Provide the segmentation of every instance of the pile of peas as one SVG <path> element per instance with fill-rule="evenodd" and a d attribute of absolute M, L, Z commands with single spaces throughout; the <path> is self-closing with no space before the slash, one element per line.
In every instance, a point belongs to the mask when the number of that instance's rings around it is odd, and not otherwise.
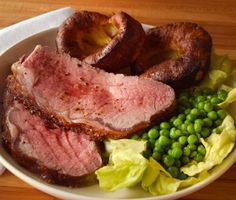
<path fill-rule="evenodd" d="M 203 160 L 206 153 L 206 148 L 200 143 L 200 138 L 207 138 L 212 132 L 218 133 L 220 132 L 219 127 L 226 115 L 225 111 L 218 106 L 219 103 L 225 100 L 227 96 L 227 92 L 222 89 L 215 91 L 209 88 L 205 88 L 200 90 L 192 92 L 188 92 L 184 91 L 179 93 L 177 97 L 177 114 L 168 121 L 163 121 L 158 125 L 153 127 L 146 132 L 139 135 L 134 135 L 132 139 L 141 139 L 147 141 L 147 150 L 142 153 L 147 158 L 152 157 L 163 165 L 168 172 L 174 177 L 182 180 L 187 178 L 186 174 L 180 172 L 180 168 L 193 160 L 199 162 Z"/>

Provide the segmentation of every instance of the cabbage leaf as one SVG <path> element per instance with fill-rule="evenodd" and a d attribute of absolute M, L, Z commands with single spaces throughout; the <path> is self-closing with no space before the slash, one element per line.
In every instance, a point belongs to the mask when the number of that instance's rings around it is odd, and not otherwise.
<path fill-rule="evenodd" d="M 144 171 L 146 170 L 148 164 L 148 160 L 142 156 L 141 152 L 146 149 L 146 143 L 143 141 L 139 141 L 128 139 L 123 139 L 119 140 L 111 140 L 106 142 L 105 145 L 106 149 L 110 152 L 109 163 L 105 166 L 99 169 L 95 172 L 99 181 L 99 185 L 103 190 L 108 191 L 114 191 L 121 188 L 129 187 L 137 185 L 142 179 Z"/>

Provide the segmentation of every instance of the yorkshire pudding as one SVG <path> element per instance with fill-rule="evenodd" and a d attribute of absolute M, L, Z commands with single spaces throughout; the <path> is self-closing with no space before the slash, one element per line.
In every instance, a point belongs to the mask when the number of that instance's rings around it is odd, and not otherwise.
<path fill-rule="evenodd" d="M 198 25 L 193 23 L 183 23 L 175 23 L 160 27 L 152 28 L 147 32 L 144 46 L 140 55 L 132 67 L 132 72 L 137 75 L 141 75 L 142 77 L 149 78 L 166 83 L 177 89 L 188 87 L 202 80 L 209 68 L 212 43 L 211 35 Z"/>
<path fill-rule="evenodd" d="M 95 12 L 81 11 L 74 14 L 70 17 L 59 27 L 58 34 L 56 39 L 58 50 L 69 54 L 73 57 L 76 57 L 82 61 L 94 66 L 110 72 L 115 72 L 122 68 L 129 66 L 139 55 L 145 39 L 145 33 L 140 23 L 127 14 L 123 12 L 118 13 L 109 18 L 106 16 Z"/>

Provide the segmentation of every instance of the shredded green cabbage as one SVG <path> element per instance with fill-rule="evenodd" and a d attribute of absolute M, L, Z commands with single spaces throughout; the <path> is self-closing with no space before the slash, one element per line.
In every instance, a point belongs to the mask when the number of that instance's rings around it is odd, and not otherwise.
<path fill-rule="evenodd" d="M 113 140 L 107 141 L 105 145 L 107 150 L 111 152 L 109 160 L 109 164 L 99 169 L 95 172 L 99 181 L 99 185 L 103 190 L 108 191 L 114 191 L 118 189 L 126 187 L 130 187 L 138 184 L 142 180 L 143 174 L 148 165 L 148 161 L 142 156 L 141 152 L 146 149 L 146 145 L 144 141 L 138 141 L 127 139 L 123 139 L 119 140 Z"/>

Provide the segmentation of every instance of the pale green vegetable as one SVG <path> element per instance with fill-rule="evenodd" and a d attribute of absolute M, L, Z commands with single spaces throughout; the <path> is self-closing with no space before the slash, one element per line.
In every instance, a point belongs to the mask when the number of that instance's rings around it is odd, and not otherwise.
<path fill-rule="evenodd" d="M 234 89 L 224 86 L 221 87 L 229 91 L 228 95 L 225 101 L 219 104 L 219 106 L 227 111 L 230 115 L 230 117 L 231 115 L 236 122 L 236 111 L 235 113 L 236 107 L 236 88 L 232 88 Z"/>
<path fill-rule="evenodd" d="M 143 176 L 142 182 L 142 186 L 144 190 L 149 192 L 154 195 L 161 195 L 173 193 L 182 188 L 195 184 L 208 176 L 208 174 L 205 170 L 196 177 L 188 177 L 187 179 L 183 180 L 176 179 L 171 176 L 159 163 L 154 160 L 154 159 L 150 158 L 148 167 Z"/>
<path fill-rule="evenodd" d="M 222 55 L 224 56 L 217 55 L 213 52 L 211 56 L 211 63 L 209 71 L 200 85 L 200 87 L 207 87 L 215 89 L 221 85 L 232 73 L 233 69 L 232 65 L 227 55 Z"/>
<path fill-rule="evenodd" d="M 228 115 L 224 120 L 220 128 L 223 131 L 219 134 L 212 133 L 206 140 L 202 139 L 201 140 L 206 149 L 206 153 L 205 158 L 203 162 L 195 163 L 197 162 L 191 163 L 181 168 L 181 171 L 190 176 L 193 176 L 205 170 L 208 170 L 217 165 L 221 163 L 228 155 L 232 150 L 234 146 L 235 142 L 236 134 L 236 130 L 234 125 L 234 121 L 232 117 Z"/>
<path fill-rule="evenodd" d="M 226 106 L 228 106 L 232 103 L 236 101 L 236 88 L 233 88 L 233 89 L 229 91 L 228 95 L 225 101 L 219 104 L 219 106 L 225 109 L 228 107 Z"/>
<path fill-rule="evenodd" d="M 140 141 L 129 139 L 122 139 L 118 140 L 109 140 L 105 141 L 105 148 L 108 153 L 113 153 L 111 152 L 118 151 L 128 149 L 132 149 L 135 153 L 139 153 L 143 152 L 146 148 L 146 142 L 144 141 Z"/>
<path fill-rule="evenodd" d="M 109 164 L 99 169 L 95 172 L 99 181 L 99 185 L 103 190 L 108 191 L 114 191 L 118 189 L 126 187 L 130 187 L 136 185 L 142 180 L 143 174 L 146 169 L 148 164 L 148 160 L 143 157 L 141 153 L 143 151 L 146 149 L 146 144 L 142 141 L 138 141 L 125 139 L 123 140 L 111 140 L 105 143 L 106 148 L 108 148 L 111 153 L 109 159 Z"/>

